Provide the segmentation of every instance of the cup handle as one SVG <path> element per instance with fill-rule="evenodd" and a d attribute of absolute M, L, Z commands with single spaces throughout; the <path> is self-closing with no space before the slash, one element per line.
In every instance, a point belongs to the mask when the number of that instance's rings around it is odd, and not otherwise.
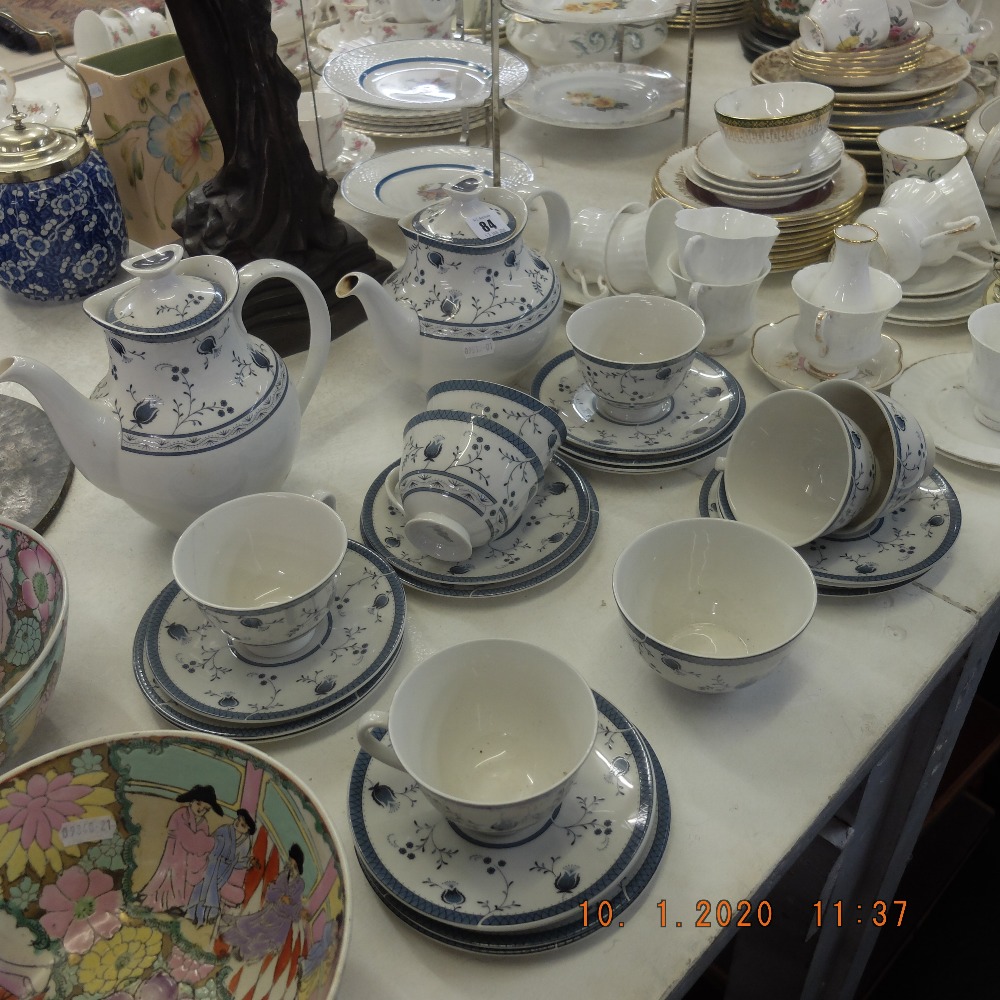
<path fill-rule="evenodd" d="M 385 481 L 385 487 L 391 504 L 401 515 L 404 511 L 403 504 L 399 494 L 399 466 L 397 465 L 388 474 Z"/>
<path fill-rule="evenodd" d="M 679 261 L 681 273 L 691 276 L 694 272 L 692 271 L 691 262 L 702 253 L 705 245 L 704 237 L 696 233 L 689 238 L 682 249 L 679 257 Z"/>
<path fill-rule="evenodd" d="M 705 283 L 695 282 L 690 285 L 687 300 L 688 306 L 696 311 L 703 318 L 700 306 L 700 299 L 706 286 Z"/>
<path fill-rule="evenodd" d="M 373 757 L 394 768 L 406 772 L 395 752 L 389 744 L 376 738 L 373 731 L 377 729 L 388 730 L 388 712 L 381 710 L 373 710 L 359 723 L 356 733 L 359 743 L 363 749 Z"/>
<path fill-rule="evenodd" d="M 940 232 L 931 234 L 921 239 L 920 244 L 922 248 L 944 238 L 965 233 L 975 229 L 980 223 L 980 217 L 972 215 L 956 221 L 944 223 L 945 229 Z"/>
<path fill-rule="evenodd" d="M 545 207 L 548 224 L 548 238 L 544 255 L 549 264 L 557 271 L 565 256 L 569 241 L 572 225 L 572 218 L 568 204 L 563 196 L 556 191 L 546 188 L 541 188 L 521 192 L 528 207 L 536 199 L 541 199 Z"/>
<path fill-rule="evenodd" d="M 325 504 L 336 512 L 336 496 L 331 492 L 324 489 L 319 489 L 310 493 L 311 497 Z"/>
<path fill-rule="evenodd" d="M 821 309 L 817 314 L 814 326 L 814 338 L 819 346 L 819 357 L 826 357 L 829 352 L 829 344 L 828 340 L 824 334 L 824 328 L 827 320 L 830 314 L 827 309 Z"/>
<path fill-rule="evenodd" d="M 585 297 L 590 300 L 598 299 L 607 296 L 610 292 L 609 288 L 603 276 L 599 275 L 596 280 L 597 294 L 591 294 L 587 279 L 583 272 L 579 268 L 568 270 L 568 273 L 579 283 L 583 291 Z"/>

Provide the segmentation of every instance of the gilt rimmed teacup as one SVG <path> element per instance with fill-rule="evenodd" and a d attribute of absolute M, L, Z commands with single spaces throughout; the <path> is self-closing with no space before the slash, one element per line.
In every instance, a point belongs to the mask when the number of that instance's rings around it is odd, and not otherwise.
<path fill-rule="evenodd" d="M 440 813 L 470 836 L 487 841 L 523 840 L 545 826 L 568 793 L 578 772 L 592 752 L 597 733 L 598 715 L 593 693 L 581 674 L 562 657 L 530 643 L 506 638 L 484 638 L 448 647 L 424 659 L 400 682 L 387 711 L 371 711 L 356 731 L 361 747 L 375 758 L 410 775 Z M 380 730 L 388 734 L 388 741 L 377 738 Z"/>
<path fill-rule="evenodd" d="M 883 181 L 886 186 L 903 177 L 918 177 L 925 180 L 934 181 L 952 169 L 965 156 L 969 149 L 968 142 L 960 135 L 947 129 L 930 126 L 914 125 L 885 129 L 878 134 L 877 143 L 880 152 L 883 171 Z"/>

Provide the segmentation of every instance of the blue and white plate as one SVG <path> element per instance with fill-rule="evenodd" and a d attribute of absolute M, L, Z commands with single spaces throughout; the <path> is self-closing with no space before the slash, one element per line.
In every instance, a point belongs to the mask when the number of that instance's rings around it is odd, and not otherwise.
<path fill-rule="evenodd" d="M 210 622 L 172 580 L 152 603 L 146 629 L 146 661 L 149 675 L 165 696 L 182 708 L 209 719 L 244 725 L 274 725 L 336 707 L 372 681 L 396 652 L 402 639 L 406 598 L 397 574 L 381 557 L 351 539 L 338 575 L 337 588 L 324 631 L 313 647 L 302 651 L 288 662 L 251 663 L 239 656 L 219 629 Z"/>
<path fill-rule="evenodd" d="M 854 539 L 819 538 L 797 549 L 811 568 L 818 585 L 828 590 L 840 590 L 856 597 L 858 591 L 881 592 L 914 580 L 933 567 L 952 546 L 961 526 L 961 509 L 955 492 L 938 470 L 925 478 L 910 498 L 879 521 L 867 535 Z M 723 473 L 712 469 L 703 483 L 699 498 L 699 512 L 703 516 L 737 520 L 726 497 Z"/>
<path fill-rule="evenodd" d="M 669 798 L 652 751 L 641 735 L 614 706 L 598 695 L 599 731 L 593 754 L 546 828 L 523 841 L 509 844 L 477 841 L 458 831 L 424 798 L 422 790 L 405 775 L 361 752 L 353 770 L 349 794 L 349 813 L 358 855 L 366 874 L 387 901 L 392 901 L 420 925 L 446 937 L 464 931 L 503 950 L 519 947 L 529 935 L 580 931 L 584 902 L 595 911 L 601 900 L 610 899 L 632 883 L 670 827 Z"/>
<path fill-rule="evenodd" d="M 387 476 L 399 463 L 386 467 L 368 489 L 362 508 L 360 531 L 367 544 L 397 569 L 406 584 L 426 592 L 460 596 L 493 596 L 510 593 L 543 583 L 581 557 L 592 540 L 599 518 L 598 501 L 588 481 L 556 454 L 546 470 L 544 480 L 514 530 L 492 543 L 475 548 L 469 560 L 452 565 L 423 553 L 410 544 L 403 531 L 404 516 L 390 501 L 384 486 Z"/>
<path fill-rule="evenodd" d="M 609 420 L 596 411 L 593 394 L 580 375 L 575 356 L 571 349 L 550 360 L 536 375 L 532 383 L 532 394 L 558 411 L 567 428 L 567 439 L 563 447 L 564 454 L 613 461 L 661 463 L 684 459 L 692 453 L 707 454 L 710 441 L 720 442 L 725 434 L 731 434 L 745 409 L 745 395 L 737 380 L 715 359 L 696 353 L 686 378 L 674 396 L 674 406 L 666 417 L 648 424 L 628 425 Z"/>

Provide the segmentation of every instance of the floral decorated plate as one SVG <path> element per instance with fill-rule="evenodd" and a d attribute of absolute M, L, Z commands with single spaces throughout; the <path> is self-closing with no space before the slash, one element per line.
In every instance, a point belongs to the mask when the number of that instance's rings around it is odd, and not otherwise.
<path fill-rule="evenodd" d="M 340 704 L 378 675 L 401 643 L 405 612 L 405 595 L 396 573 L 381 557 L 351 539 L 338 575 L 336 592 L 323 635 L 313 647 L 295 655 L 289 662 L 251 662 L 236 653 L 223 634 L 172 581 L 153 602 L 146 628 L 146 661 L 151 676 L 167 697 L 190 712 L 231 723 L 269 725 L 317 713 Z"/>
<path fill-rule="evenodd" d="M 390 895 L 425 919 L 501 935 L 579 921 L 583 903 L 595 905 L 635 872 L 645 858 L 657 827 L 651 753 L 639 733 L 615 707 L 595 694 L 599 709 L 598 738 L 591 756 L 547 826 L 529 838 L 511 844 L 475 840 L 450 824 L 425 798 L 419 786 L 404 774 L 360 752 L 353 772 L 349 794 L 349 811 L 357 852 L 367 872 Z"/>
<path fill-rule="evenodd" d="M 493 171 L 493 151 L 484 147 L 457 145 L 435 145 L 409 148 L 377 156 L 351 169 L 342 180 L 340 192 L 346 201 L 360 210 L 395 220 L 412 213 L 446 196 L 445 186 L 470 173 L 479 173 L 492 183 Z M 515 188 L 530 183 L 534 177 L 532 169 L 517 157 L 501 153 L 501 186 Z"/>
<path fill-rule="evenodd" d="M 663 120 L 684 104 L 685 82 L 666 71 L 639 64 L 610 62 L 583 62 L 536 68 L 527 83 L 507 99 L 508 107 L 525 117 L 551 125 L 591 129 L 606 129 L 639 126 Z"/>
<path fill-rule="evenodd" d="M 751 361 L 777 388 L 798 388 L 809 389 L 824 380 L 810 371 L 794 346 L 792 334 L 799 316 L 793 315 L 762 326 L 754 332 L 751 343 Z M 881 349 L 876 356 L 862 363 L 852 379 L 875 391 L 888 385 L 903 371 L 902 347 L 896 339 L 883 332 L 881 336 Z"/>
<path fill-rule="evenodd" d="M 679 5 L 678 0 L 503 0 L 503 6 L 514 13 L 537 19 L 546 22 L 568 22 L 581 25 L 632 23 L 672 17 Z"/>
<path fill-rule="evenodd" d="M 448 39 L 388 40 L 344 51 L 328 60 L 323 69 L 323 77 L 329 87 L 352 101 L 392 109 L 455 109 L 483 104 L 489 95 L 492 70 L 489 47 L 477 42 Z M 528 66 L 521 58 L 502 49 L 499 54 L 500 96 L 507 99 L 528 79 Z"/>
<path fill-rule="evenodd" d="M 971 358 L 971 353 L 956 353 L 927 358 L 907 368 L 891 390 L 891 396 L 912 412 L 933 439 L 937 451 L 966 464 L 1000 472 L 1000 433 L 980 424 L 973 412 L 973 402 L 966 389 L 966 380 Z"/>
<path fill-rule="evenodd" d="M 566 446 L 574 453 L 609 459 L 630 459 L 660 461 L 680 457 L 693 450 L 700 450 L 734 426 L 745 402 L 743 390 L 735 378 L 718 361 L 699 353 L 694 356 L 688 375 L 675 395 L 673 409 L 662 419 L 643 425 L 626 425 L 606 419 L 596 410 L 593 394 L 581 377 L 574 353 L 570 350 L 558 355 L 543 366 L 532 381 L 532 395 L 556 409 L 568 429 Z"/>
<path fill-rule="evenodd" d="M 24 764 L 0 778 L 0 840 L 5 845 L 0 866 L 0 967 L 6 996 L 75 998 L 244 997 L 249 982 L 257 996 L 285 997 L 289 1000 L 331 1000 L 337 990 L 348 945 L 352 896 L 345 856 L 334 826 L 310 791 L 276 761 L 235 741 L 179 733 L 154 731 L 123 734 L 77 744 Z"/>
<path fill-rule="evenodd" d="M 514 530 L 492 543 L 476 548 L 468 561 L 450 565 L 416 549 L 405 539 L 403 515 L 391 501 L 385 487 L 386 478 L 399 465 L 396 461 L 382 471 L 369 488 L 362 507 L 361 531 L 368 544 L 403 575 L 404 582 L 411 584 L 415 579 L 446 586 L 449 592 L 458 589 L 503 588 L 510 584 L 542 577 L 576 553 L 590 533 L 591 521 L 596 526 L 598 517 L 596 497 L 584 478 L 557 453 L 546 470 L 544 480 Z"/>
<path fill-rule="evenodd" d="M 545 953 L 582 939 L 600 929 L 603 934 L 614 933 L 614 927 L 602 927 L 601 919 L 587 899 L 588 917 L 584 921 L 582 907 L 576 914 L 577 919 L 521 931 L 509 928 L 504 933 L 426 917 L 418 908 L 406 904 L 384 888 L 375 874 L 369 870 L 362 858 L 362 870 L 376 895 L 391 912 L 409 926 L 435 941 L 467 952 L 495 955 L 521 955 Z M 660 865 L 668 841 L 671 817 L 667 788 L 661 765 L 647 742 L 640 738 L 650 759 L 654 787 L 655 828 L 650 845 L 642 861 L 629 878 L 618 879 L 596 902 L 597 907 L 606 899 L 610 910 L 617 918 L 640 898 Z"/>
<path fill-rule="evenodd" d="M 955 492 L 939 471 L 935 470 L 908 500 L 878 522 L 868 535 L 854 539 L 835 539 L 823 537 L 797 549 L 810 567 L 818 585 L 833 589 L 886 588 L 912 581 L 931 569 L 952 547 L 961 526 L 961 509 Z M 723 473 L 713 469 L 704 482 L 699 501 L 700 515 L 736 520 L 727 500 Z"/>

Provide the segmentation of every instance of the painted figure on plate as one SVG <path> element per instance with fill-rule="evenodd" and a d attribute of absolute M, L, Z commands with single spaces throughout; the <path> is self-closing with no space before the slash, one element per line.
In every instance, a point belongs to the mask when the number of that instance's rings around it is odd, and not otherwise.
<path fill-rule="evenodd" d="M 187 916 L 199 925 L 218 920 L 225 906 L 237 907 L 243 903 L 243 876 L 246 870 L 256 863 L 252 857 L 252 838 L 256 830 L 256 823 L 248 811 L 240 807 L 233 822 L 221 825 L 214 831 L 214 844 L 208 857 L 202 880 L 195 886 L 188 900 L 186 912 Z"/>

